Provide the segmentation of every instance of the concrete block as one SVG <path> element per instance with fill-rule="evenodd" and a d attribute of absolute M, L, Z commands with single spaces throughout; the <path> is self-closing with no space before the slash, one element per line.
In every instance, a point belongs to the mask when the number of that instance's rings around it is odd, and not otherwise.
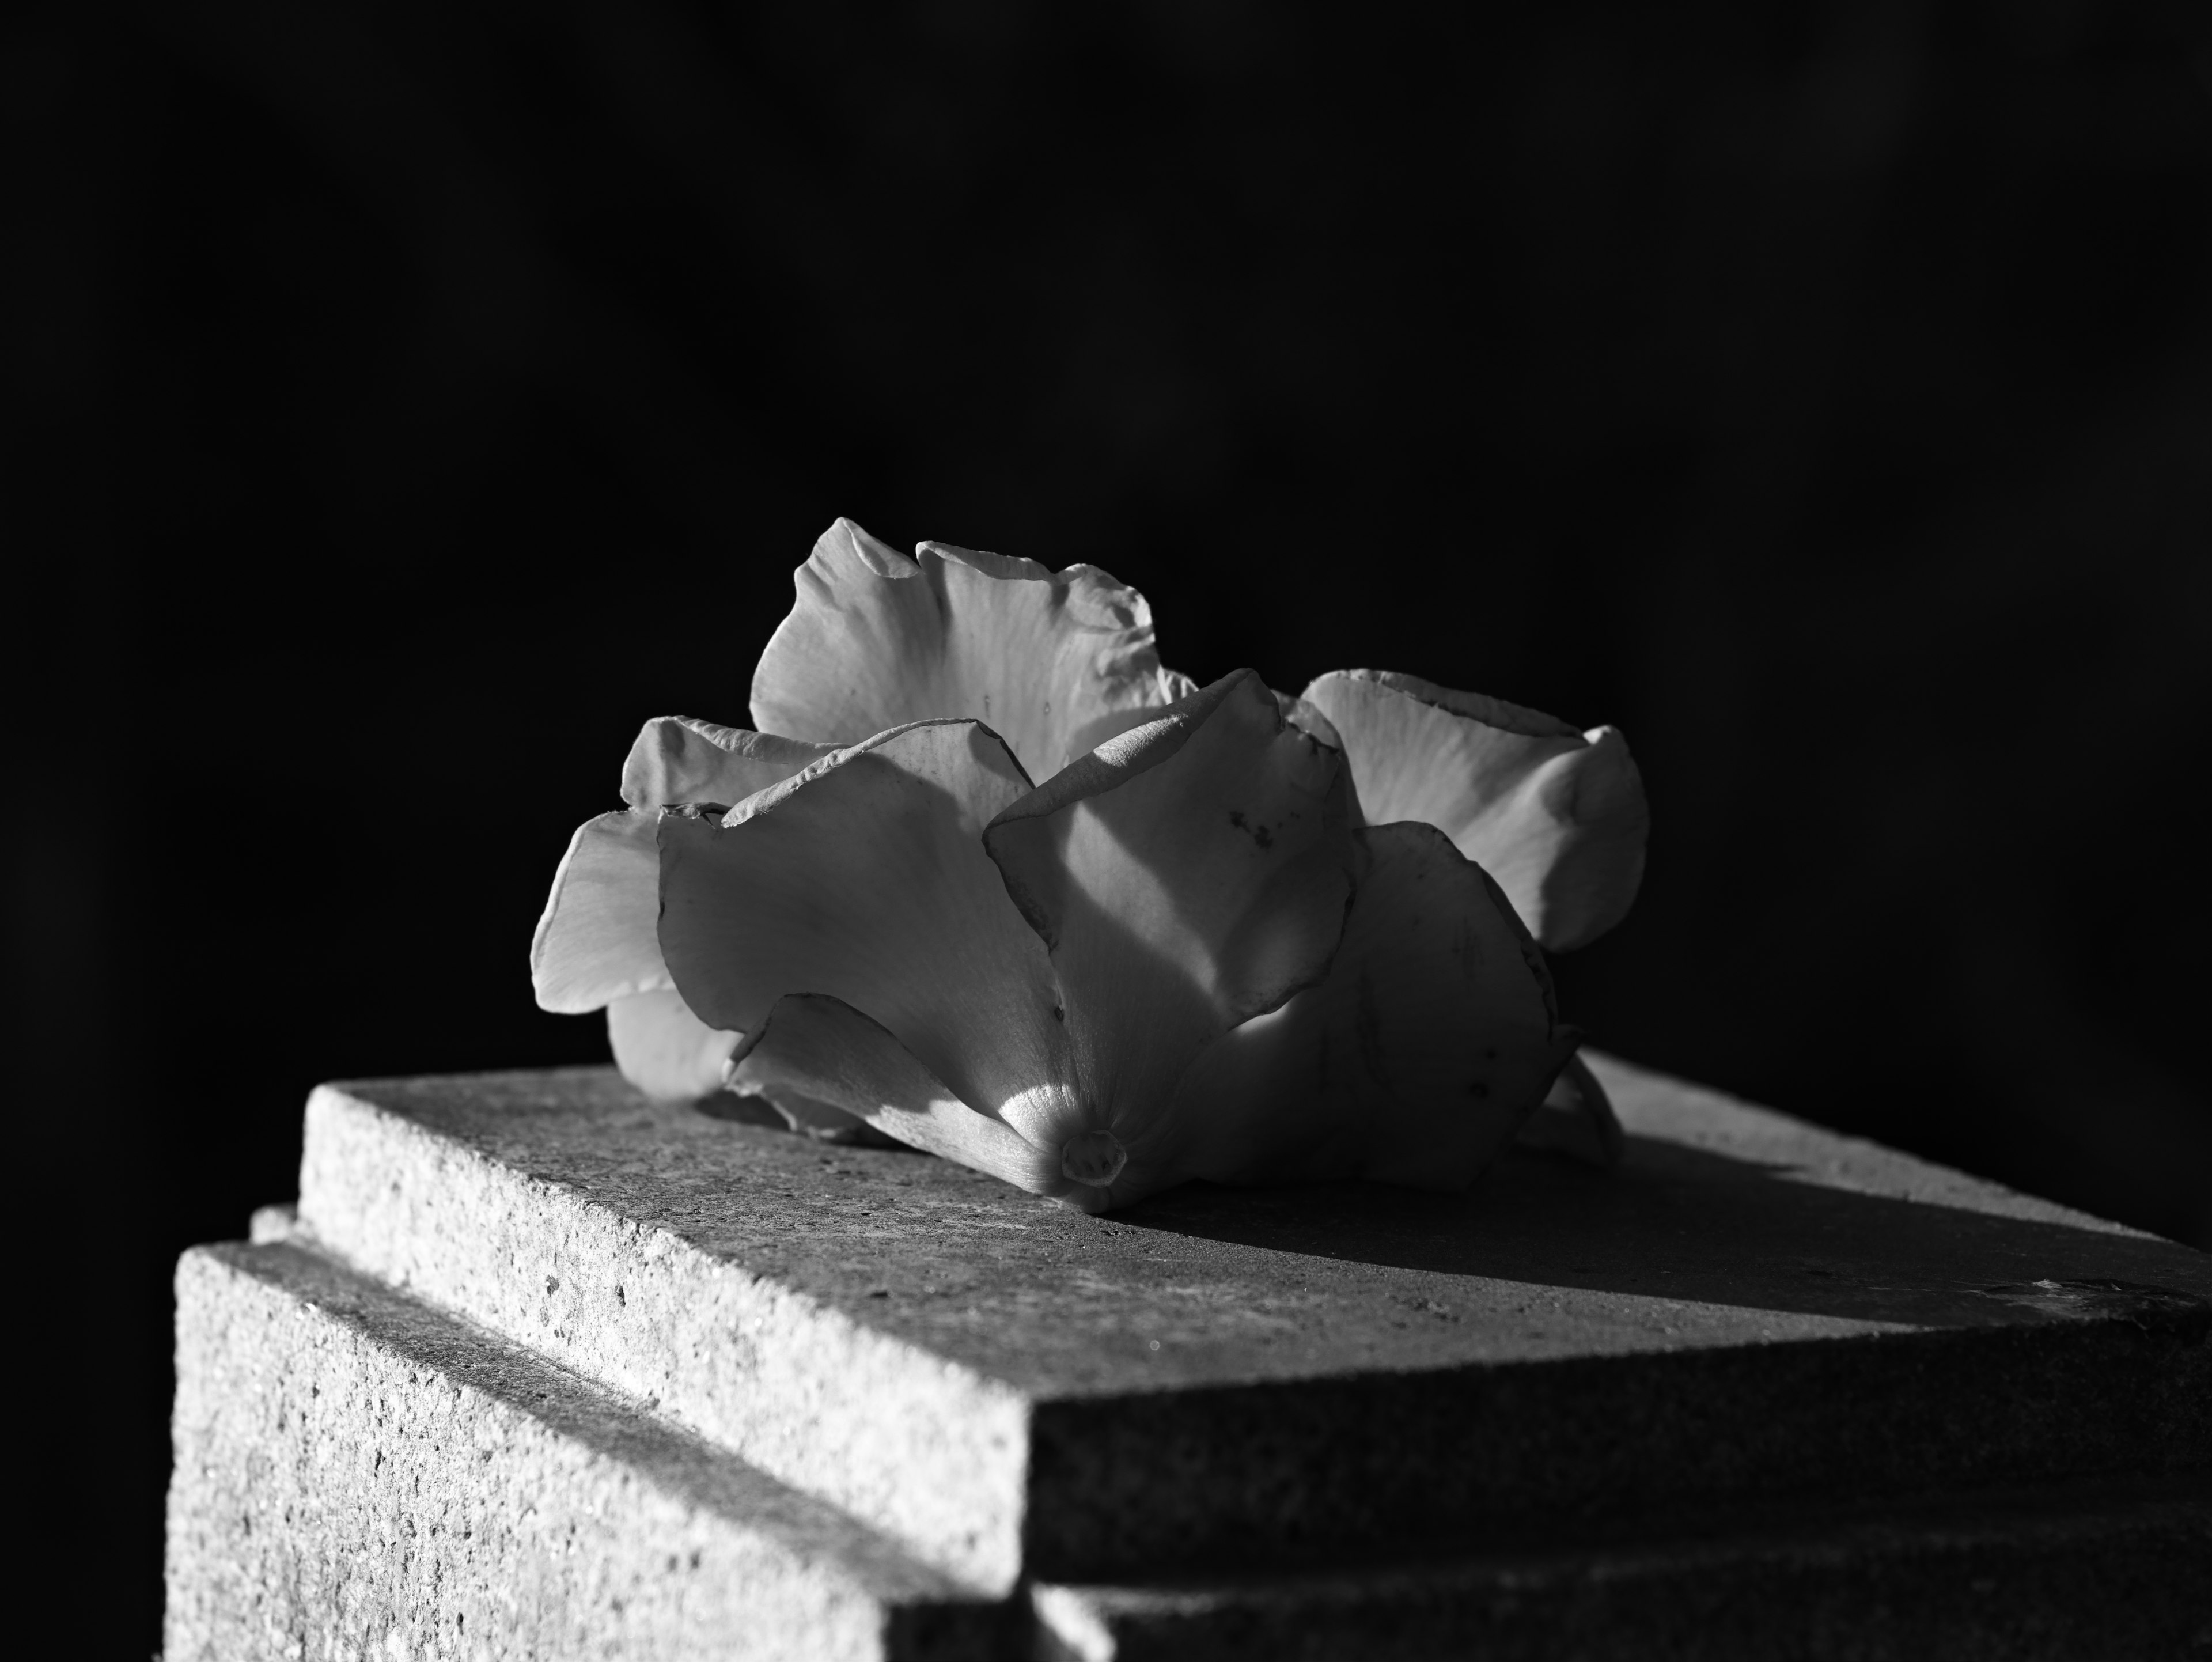
<path fill-rule="evenodd" d="M 1752 1529 L 1741 1517 L 1718 1534 L 1686 1527 L 1674 1537 L 1546 1551 L 1454 1553 L 1432 1549 L 1402 1563 L 1129 1588 L 1039 1586 L 1031 1592 L 1040 1626 L 1036 1656 L 1054 1662 L 1212 1662 L 1246 1657 L 1282 1662 L 1392 1662 L 1459 1655 L 1527 1662 L 1597 1658 L 1856 1659 L 1938 1658 L 1948 1662 L 2085 1662 L 2212 1654 L 2212 1496 L 2172 1482 L 1882 1509 L 1879 1515 L 1791 1516 Z"/>
<path fill-rule="evenodd" d="M 1008 1613 L 900 1551 L 879 1534 L 557 1367 L 293 1245 L 198 1248 L 178 1266 L 178 1387 L 167 1549 L 167 1662 L 386 1659 L 984 1658 L 1004 1651 Z"/>
<path fill-rule="evenodd" d="M 2203 1255 L 1601 1058 L 1630 1138 L 1626 1165 L 1610 1174 L 1517 1154 L 1462 1196 L 1362 1186 L 1243 1191 L 1192 1185 L 1105 1219 L 1067 1212 L 959 1167 L 906 1153 L 831 1148 L 641 1100 L 604 1069 L 325 1087 L 309 1104 L 299 1227 L 362 1269 L 639 1401 L 714 1444 L 872 1523 L 939 1568 L 997 1592 L 1024 1574 L 1066 1581 L 1147 1576 L 1164 1567 L 1383 1550 L 1443 1536 L 1497 1545 L 1648 1522 L 1675 1509 L 2106 1475 L 2212 1471 L 2212 1262 Z"/>

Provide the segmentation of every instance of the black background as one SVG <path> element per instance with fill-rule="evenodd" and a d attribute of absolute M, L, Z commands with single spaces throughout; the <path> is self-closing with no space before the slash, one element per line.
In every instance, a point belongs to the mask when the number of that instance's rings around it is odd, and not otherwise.
<path fill-rule="evenodd" d="M 2203 1071 L 2209 838 L 2196 782 L 2212 752 L 2212 39 L 2195 4 L 1560 5 L 1528 9 L 1160 5 L 270 3 L 58 11 L 7 36 L 9 606 L 10 861 L 20 1378 L 39 1397 L 26 1460 L 80 1653 L 143 1654 L 155 1645 L 171 1259 L 293 1190 L 300 1103 L 318 1078 L 597 1059 L 599 1025 L 533 1009 L 525 945 L 569 829 L 606 806 L 637 723 L 664 712 L 743 723 L 750 670 L 814 535 L 841 512 L 902 546 L 925 537 L 1111 570 L 1152 598 L 1167 661 L 1203 679 L 1249 663 L 1286 687 L 1338 666 L 1395 667 L 1627 731 L 1656 812 L 1648 884 L 1626 926 L 1559 966 L 1570 1015 L 1616 1051 L 2182 1239 L 2212 1246 L 2212 1094 Z"/>

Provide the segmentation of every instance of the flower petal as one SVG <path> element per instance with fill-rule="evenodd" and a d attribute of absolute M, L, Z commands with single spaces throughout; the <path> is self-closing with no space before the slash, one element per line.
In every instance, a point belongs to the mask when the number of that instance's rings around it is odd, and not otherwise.
<path fill-rule="evenodd" d="M 1498 880 L 1534 934 L 1549 950 L 1566 950 L 1597 937 L 1626 915 L 1641 881 L 1649 819 L 1639 775 L 1618 730 L 1601 727 L 1584 734 L 1540 713 L 1397 674 L 1353 670 L 1322 676 L 1304 694 L 1341 734 L 1363 816 L 1370 825 L 1414 819 L 1439 827 Z"/>
<path fill-rule="evenodd" d="M 1135 1155 L 1195 1054 L 1228 1028 L 1279 1004 L 1324 973 L 1343 929 L 1351 855 L 1341 755 L 1283 721 L 1275 699 L 1255 673 L 1243 670 L 1217 682 L 1158 719 L 1108 742 L 1001 813 L 984 835 L 1017 905 L 1051 951 L 1082 1087 L 1081 1129 L 1110 1134 L 1133 1162 L 1112 1184 L 1115 1202 L 1131 1200 L 1151 1181 Z M 1087 1171 L 1103 1169 L 1077 1152 L 1069 1155 Z"/>
<path fill-rule="evenodd" d="M 1181 1146 L 1161 1153 L 1183 1175 L 1231 1183 L 1366 1178 L 1425 1188 L 1463 1188 L 1495 1157 L 1540 1103 L 1579 1038 L 1559 1021 L 1543 957 L 1494 882 L 1433 826 L 1403 822 L 1358 831 L 1357 880 L 1344 934 L 1325 980 L 1226 1035 L 1200 1057 L 1180 1084 L 1172 1117 Z"/>
<path fill-rule="evenodd" d="M 702 803 L 730 805 L 791 776 L 830 753 L 835 746 L 720 726 L 686 717 L 661 717 L 646 722 L 626 759 L 622 782 L 622 798 L 634 808 Z"/>
<path fill-rule="evenodd" d="M 1047 953 L 1013 908 L 980 838 L 982 826 L 1030 786 L 998 736 L 975 721 L 941 721 L 897 729 L 828 757 L 787 782 L 746 799 L 721 819 L 669 811 L 660 818 L 660 947 L 685 1001 L 714 1026 L 752 1032 L 785 994 L 821 993 L 842 1000 L 881 1025 L 963 1100 L 985 1112 L 1067 1075 L 1064 1041 L 1053 1015 L 1058 999 Z"/>
<path fill-rule="evenodd" d="M 1276 691 L 1273 692 L 1285 721 L 1331 748 L 1341 752 L 1344 747 L 1342 739 L 1328 719 L 1318 708 L 1304 698 Z"/>
<path fill-rule="evenodd" d="M 1520 1145 L 1559 1154 L 1607 1170 L 1620 1166 L 1626 1154 L 1626 1135 L 1601 1083 L 1579 1053 L 1570 1060 L 1538 1110 L 1524 1123 L 1516 1139 Z"/>
<path fill-rule="evenodd" d="M 752 684 L 752 715 L 761 729 L 821 742 L 849 744 L 903 722 L 967 717 L 989 724 L 1036 778 L 1058 770 L 1082 734 L 1110 731 L 1116 717 L 1172 703 L 1190 685 L 1159 667 L 1149 608 L 1142 596 L 1097 569 L 1079 564 L 1056 575 L 1034 562 L 925 542 L 911 561 L 842 518 L 825 533 L 795 575 L 796 603 L 764 650 Z M 1074 754 L 1097 741 L 1083 738 Z"/>
<path fill-rule="evenodd" d="M 725 1067 L 741 1035 L 709 1027 L 692 1014 L 673 989 L 614 998 L 607 1006 L 607 1024 L 613 1057 L 624 1079 L 645 1094 L 659 1100 L 693 1100 L 722 1089 Z"/>
<path fill-rule="evenodd" d="M 1075 1187 L 1060 1174 L 1059 1156 L 1035 1148 L 1004 1122 L 970 1108 L 923 1065 L 888 1030 L 837 998 L 819 995 L 795 995 L 779 999 L 732 1073 L 733 1085 L 768 1094 L 781 1104 L 786 1093 L 858 1117 L 908 1145 L 947 1157 L 1039 1194 L 1064 1194 Z"/>
<path fill-rule="evenodd" d="M 624 766 L 623 794 L 632 810 L 601 815 L 580 828 L 559 868 L 533 940 L 531 965 L 540 1007 L 562 1014 L 589 1012 L 617 999 L 672 988 L 656 937 L 660 892 L 657 807 L 668 803 L 708 801 L 732 804 L 789 777 L 832 752 L 832 748 L 680 718 L 658 718 L 645 724 Z"/>
<path fill-rule="evenodd" d="M 732 1093 L 763 1102 L 787 1130 L 817 1140 L 840 1145 L 884 1148 L 898 1146 L 896 1140 L 882 1134 L 857 1116 L 779 1083 L 763 1086 L 732 1086 Z"/>
<path fill-rule="evenodd" d="M 601 815 L 579 828 L 557 871 L 531 947 L 533 984 L 539 1007 L 559 1014 L 580 1014 L 598 1009 L 612 1000 L 671 988 L 655 934 L 659 877 L 656 813 L 635 811 Z"/>

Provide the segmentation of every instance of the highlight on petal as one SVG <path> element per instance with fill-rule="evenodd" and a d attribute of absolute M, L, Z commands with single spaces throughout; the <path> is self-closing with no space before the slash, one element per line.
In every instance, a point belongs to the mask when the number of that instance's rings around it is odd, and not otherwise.
<path fill-rule="evenodd" d="M 914 1148 L 945 1156 L 1038 1194 L 1060 1195 L 1073 1190 L 1052 1156 L 1031 1146 L 1005 1122 L 972 1109 L 923 1065 L 888 1030 L 840 1000 L 822 995 L 791 995 L 778 1001 L 731 1071 L 732 1087 L 766 1094 L 781 1105 L 787 1096 L 852 1116 Z"/>
<path fill-rule="evenodd" d="M 1600 935 L 1624 916 L 1641 884 L 1649 818 L 1639 775 L 1619 731 L 1603 727 L 1583 733 L 1539 712 L 1389 673 L 1350 670 L 1321 677 L 1304 693 L 1340 734 L 1363 818 L 1369 825 L 1412 819 L 1437 826 L 1496 879 L 1536 938 L 1549 950 L 1569 950 Z"/>
<path fill-rule="evenodd" d="M 709 1027 L 691 1013 L 678 994 L 671 989 L 614 998 L 606 1007 L 609 1037 L 616 1064 L 626 1081 L 648 1097 L 665 1101 L 693 1100 L 722 1089 L 726 1065 L 741 1035 Z"/>
<path fill-rule="evenodd" d="M 822 536 L 795 575 L 796 601 L 761 657 L 750 692 L 753 717 L 760 729 L 822 743 L 850 744 L 904 722 L 961 717 L 983 721 L 1001 736 L 1032 777 L 1044 777 L 1115 729 L 1187 694 L 1192 684 L 1159 666 L 1149 607 L 1142 596 L 1098 569 L 1078 564 L 1056 574 L 1034 562 L 924 542 L 912 561 L 842 518 Z"/>
<path fill-rule="evenodd" d="M 1342 939 L 1325 980 L 1225 1035 L 1201 1055 L 1180 1082 L 1167 1123 L 1173 1146 L 1161 1151 L 1185 1175 L 1231 1183 L 1370 1178 L 1422 1188 L 1463 1188 L 1491 1162 L 1534 1111 L 1579 1040 L 1559 1019 L 1542 955 L 1495 883 L 1434 827 L 1409 821 L 1358 831 L 1356 884 Z"/>
<path fill-rule="evenodd" d="M 660 717 L 646 722 L 623 765 L 621 794 L 634 809 L 710 802 L 729 807 L 763 789 L 787 779 L 833 752 L 835 746 L 716 725 L 687 717 Z"/>
<path fill-rule="evenodd" d="M 1052 966 L 1043 947 L 1012 905 L 980 837 L 984 825 L 1031 788 L 1005 743 L 978 722 L 963 721 L 915 723 L 828 756 L 792 778 L 749 798 L 720 818 L 670 811 L 659 819 L 660 949 L 684 1001 L 714 1027 L 753 1032 L 786 994 L 823 994 L 842 1001 L 883 1026 L 957 1099 L 988 1115 L 1026 1093 L 1065 1092 L 1069 1072 Z"/>
<path fill-rule="evenodd" d="M 1060 1148 L 1066 1175 L 1109 1185 L 1117 1203 L 1184 1176 L 1146 1156 L 1178 1081 L 1195 1055 L 1228 1029 L 1279 1004 L 1325 974 L 1344 929 L 1352 855 L 1341 754 L 1284 721 L 1274 696 L 1251 671 L 1237 671 L 1152 721 L 1109 741 L 998 815 L 983 838 L 1017 906 L 1049 950 L 1081 1088 L 1077 1119 L 1030 1126 L 1010 1106 L 1005 1115 L 1039 1146 Z"/>
<path fill-rule="evenodd" d="M 672 985 L 656 938 L 659 877 L 656 811 L 634 811 L 600 815 L 578 829 L 558 869 L 533 939 L 531 960 L 534 990 L 540 1008 L 559 1014 L 586 1014 L 618 999 L 669 989 Z"/>

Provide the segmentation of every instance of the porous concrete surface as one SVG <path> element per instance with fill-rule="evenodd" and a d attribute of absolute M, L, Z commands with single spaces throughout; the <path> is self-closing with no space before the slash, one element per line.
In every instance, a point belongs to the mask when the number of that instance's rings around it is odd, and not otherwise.
<path fill-rule="evenodd" d="M 1036 1656 L 1054 1662 L 1217 1662 L 1247 1657 L 1274 1662 L 1383 1662 L 1474 1656 L 1504 1662 L 1658 1657 L 1749 1662 L 1942 1658 L 1946 1662 L 2128 1662 L 2212 1654 L 2212 1499 L 2165 1483 L 2116 1491 L 2008 1496 L 1817 1521 L 1797 1520 L 1759 1531 L 1546 1553 L 1443 1553 L 1376 1570 L 1255 1577 L 1231 1583 L 1108 1588 L 1040 1585 L 1031 1590 L 1040 1629 Z"/>
<path fill-rule="evenodd" d="M 308 1252 L 276 1245 L 196 1249 L 179 1263 L 175 1457 L 168 1514 L 166 1662 L 446 1658 L 981 1658 L 1004 1651 L 1008 1616 L 856 1522 L 568 1373 Z"/>
<path fill-rule="evenodd" d="M 1245 1191 L 1193 1185 L 1101 1219 L 1066 1210 L 948 1163 L 898 1152 L 831 1148 L 641 1099 L 604 1069 L 325 1087 L 309 1105 L 301 1224 L 362 1268 L 628 1393 L 788 1481 L 873 1521 L 933 1562 L 998 1588 L 1019 1573 L 1085 1579 L 1173 1562 L 1459 1533 L 1506 1538 L 1705 1501 L 2212 1467 L 2212 1258 L 1599 1057 L 1629 1137 L 1626 1162 L 1611 1173 L 1516 1154 L 1462 1196 L 1359 1185 Z"/>

